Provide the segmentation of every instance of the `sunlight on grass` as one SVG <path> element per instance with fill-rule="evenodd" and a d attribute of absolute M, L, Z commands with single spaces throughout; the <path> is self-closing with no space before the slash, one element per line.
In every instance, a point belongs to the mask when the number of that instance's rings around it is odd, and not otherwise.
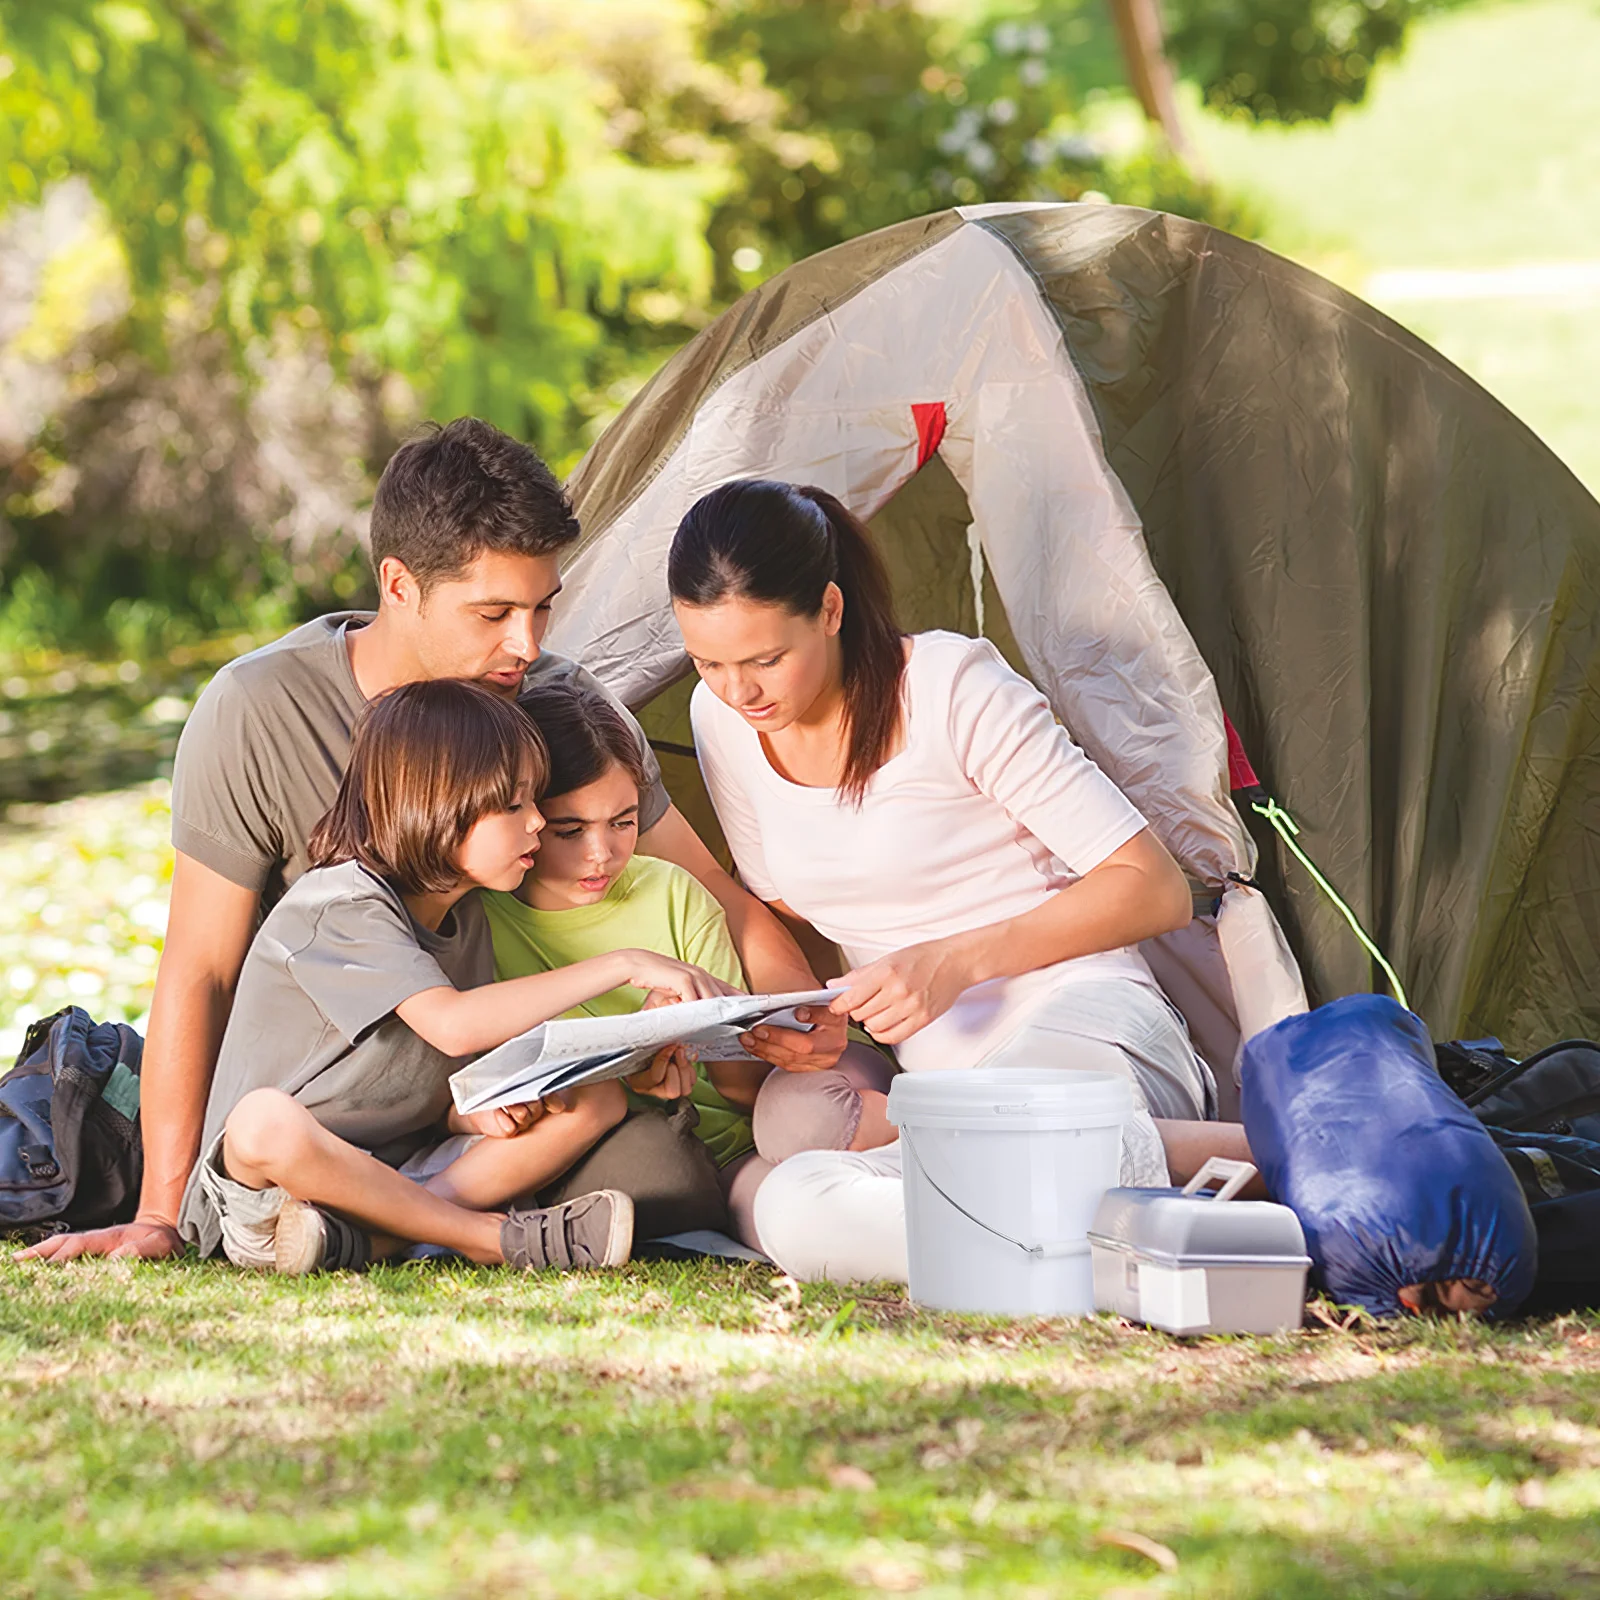
<path fill-rule="evenodd" d="M 1600 1320 L 1574 1317 L 1536 1327 L 1407 1326 L 1184 1342 L 1101 1319 L 1078 1323 L 918 1315 L 895 1290 L 790 1289 L 767 1269 L 706 1264 L 637 1266 L 616 1274 L 568 1280 L 458 1267 L 381 1269 L 366 1276 L 287 1282 L 194 1263 L 174 1268 L 0 1269 L 0 1393 L 15 1444 L 0 1465 L 12 1536 L 0 1549 L 0 1592 L 40 1600 L 79 1593 L 178 1596 L 807 1596 L 883 1592 L 955 1595 L 1479 1596 L 1600 1594 L 1589 1534 L 1600 1507 Z M 1102 1538 L 1132 1533 L 1171 1549 L 1175 1572 Z"/>

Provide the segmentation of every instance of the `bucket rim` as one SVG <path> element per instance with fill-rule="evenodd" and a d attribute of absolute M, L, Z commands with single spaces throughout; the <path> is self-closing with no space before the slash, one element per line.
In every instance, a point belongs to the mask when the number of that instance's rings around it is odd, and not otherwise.
<path fill-rule="evenodd" d="M 1102 1126 L 1107 1119 L 1126 1120 L 1134 1109 L 1133 1087 L 1128 1079 L 1113 1073 L 1056 1068 L 980 1067 L 903 1074 L 892 1080 L 888 1100 L 888 1117 L 896 1126 L 930 1117 L 945 1125 L 950 1119 L 971 1120 L 979 1127 L 1026 1126 L 1030 1118 L 1038 1118 L 1041 1127 Z"/>

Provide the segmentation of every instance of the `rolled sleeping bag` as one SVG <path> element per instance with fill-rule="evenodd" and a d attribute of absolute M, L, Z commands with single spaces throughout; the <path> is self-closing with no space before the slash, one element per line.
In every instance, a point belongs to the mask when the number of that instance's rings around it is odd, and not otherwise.
<path fill-rule="evenodd" d="M 1537 1263 L 1535 1226 L 1520 1185 L 1488 1132 L 1437 1074 L 1430 1035 L 1421 1020 L 1386 996 L 1357 994 L 1283 1021 L 1250 1039 L 1243 1052 L 1242 1117 L 1254 1159 L 1272 1196 L 1293 1209 L 1303 1226 L 1316 1280 L 1334 1299 L 1386 1317 L 1400 1314 L 1402 1286 L 1466 1278 L 1482 1280 L 1497 1292 L 1490 1316 L 1507 1317 L 1532 1291 Z"/>

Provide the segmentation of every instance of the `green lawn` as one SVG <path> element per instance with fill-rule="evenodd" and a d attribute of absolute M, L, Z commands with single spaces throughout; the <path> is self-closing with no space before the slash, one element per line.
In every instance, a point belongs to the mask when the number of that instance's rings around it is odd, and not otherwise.
<path fill-rule="evenodd" d="M 898 1294 L 795 1289 L 765 1269 L 654 1264 L 598 1280 L 527 1278 L 468 1268 L 407 1268 L 304 1282 L 251 1278 L 220 1266 L 100 1266 L 0 1270 L 0 1383 L 9 1441 L 0 1465 L 9 1528 L 0 1549 L 0 1591 L 18 1600 L 81 1594 L 279 1600 L 340 1596 L 815 1596 L 882 1591 L 943 1595 L 1279 1597 L 1600 1595 L 1600 1321 L 1580 1319 L 1497 1332 L 1457 1325 L 1183 1343 L 1108 1322 L 1011 1324 L 913 1313 Z M 1107 1534 L 1155 1540 L 1164 1563 L 1102 1541 Z"/>
<path fill-rule="evenodd" d="M 1265 241 L 1362 293 L 1369 275 L 1384 269 L 1466 269 L 1559 262 L 1600 262 L 1600 3 L 1596 0 L 1517 0 L 1513 3 L 1467 5 L 1436 16 L 1415 29 L 1404 58 L 1380 67 L 1369 102 L 1323 127 L 1259 129 L 1190 112 L 1190 122 L 1205 159 L 1224 184 L 1253 201 L 1265 220 Z M 1600 293 L 1570 300 L 1410 300 L 1379 305 L 1449 356 L 1532 426 L 1596 493 L 1600 489 Z"/>

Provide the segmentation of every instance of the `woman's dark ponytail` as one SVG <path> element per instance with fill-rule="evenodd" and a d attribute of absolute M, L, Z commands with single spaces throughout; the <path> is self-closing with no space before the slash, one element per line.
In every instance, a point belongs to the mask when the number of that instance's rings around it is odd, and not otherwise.
<path fill-rule="evenodd" d="M 828 582 L 836 582 L 845 600 L 840 636 L 847 733 L 846 758 L 840 786 L 849 802 L 859 806 L 870 778 L 888 758 L 900 725 L 905 653 L 887 572 L 866 526 L 833 495 L 821 489 L 762 480 L 738 480 L 711 492 L 694 505 L 680 524 L 669 555 L 668 582 L 673 600 L 704 607 L 735 597 L 782 606 L 797 615 L 818 615 Z"/>

